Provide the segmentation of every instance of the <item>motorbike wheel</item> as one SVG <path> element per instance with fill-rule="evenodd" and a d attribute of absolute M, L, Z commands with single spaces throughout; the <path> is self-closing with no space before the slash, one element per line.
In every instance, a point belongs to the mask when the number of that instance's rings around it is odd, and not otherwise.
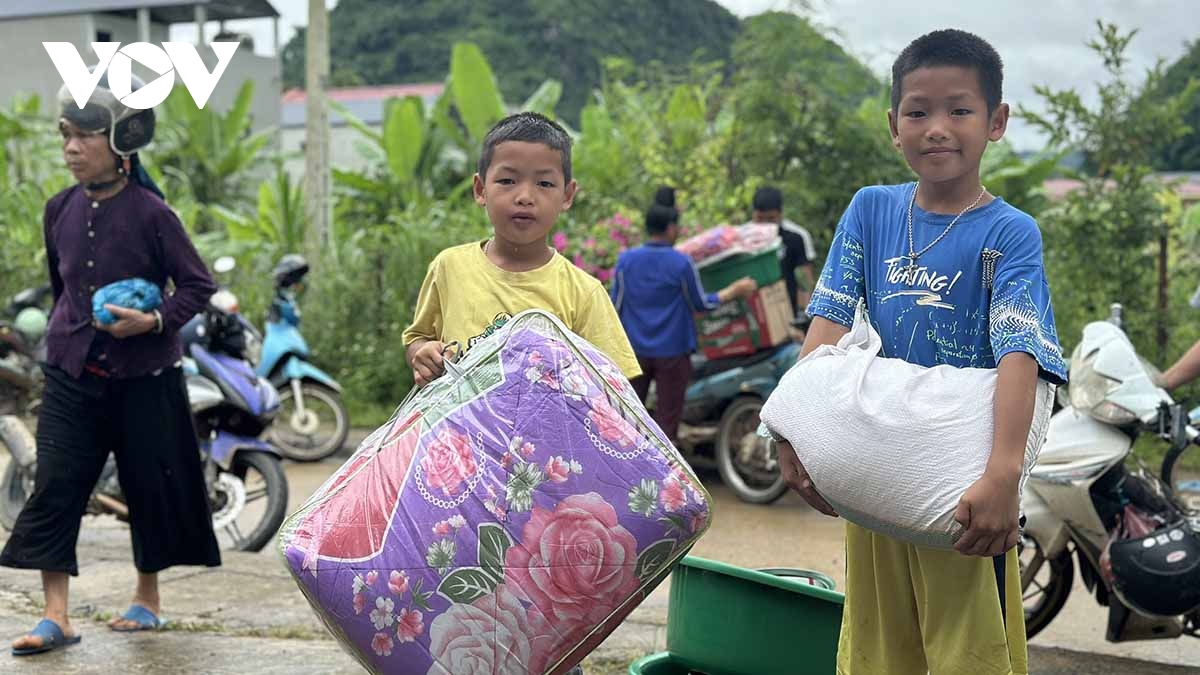
<path fill-rule="evenodd" d="M 725 411 L 719 424 L 716 442 L 716 464 L 723 482 L 743 501 L 756 504 L 769 504 L 779 499 L 788 490 L 776 458 L 774 444 L 756 434 L 763 401 L 752 397 L 743 397 L 735 400 Z"/>
<path fill-rule="evenodd" d="M 1074 566 L 1070 552 L 1066 549 L 1054 559 L 1045 559 L 1039 543 L 1031 537 L 1023 535 L 1018 545 L 1027 640 L 1034 637 L 1054 619 L 1064 606 L 1073 586 Z"/>
<path fill-rule="evenodd" d="M 244 452 L 234 458 L 230 473 L 237 478 L 243 490 L 243 505 L 230 523 L 217 532 L 219 541 L 224 545 L 227 541 L 233 549 L 253 552 L 260 551 L 274 538 L 285 518 L 288 499 L 288 488 L 287 481 L 279 457 L 263 452 Z M 243 534 L 241 525 L 247 521 L 254 523 L 247 534 Z M 218 486 L 221 480 L 218 475 Z"/>
<path fill-rule="evenodd" d="M 10 459 L 0 483 L 0 525 L 11 532 L 20 513 L 32 492 L 33 475 L 20 470 L 16 462 Z"/>
<path fill-rule="evenodd" d="M 306 381 L 301 386 L 306 415 L 301 416 L 295 408 L 293 391 L 290 384 L 280 387 L 280 413 L 269 432 L 270 441 L 283 452 L 286 458 L 301 462 L 315 462 L 326 458 L 341 449 L 349 433 L 349 416 L 339 395 L 330 389 Z"/>

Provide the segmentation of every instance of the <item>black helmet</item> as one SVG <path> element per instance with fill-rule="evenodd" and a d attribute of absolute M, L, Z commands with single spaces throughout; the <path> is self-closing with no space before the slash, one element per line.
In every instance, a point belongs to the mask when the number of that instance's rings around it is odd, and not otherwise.
<path fill-rule="evenodd" d="M 122 157 L 128 157 L 149 145 L 154 136 L 156 117 L 153 109 L 141 110 L 127 106 L 111 92 L 107 72 L 101 78 L 85 106 L 80 109 L 65 83 L 58 93 L 59 119 L 68 121 L 86 132 L 98 133 L 107 131 L 111 149 Z M 144 82 L 135 75 L 131 75 L 131 90 L 136 91 L 144 86 Z M 88 70 L 94 71 L 95 65 Z"/>
<path fill-rule="evenodd" d="M 1111 567 L 1111 585 L 1118 598 L 1125 604 L 1140 613 L 1152 616 L 1178 616 L 1200 607 L 1200 534 L 1191 528 L 1186 521 L 1181 520 L 1158 528 L 1141 537 L 1112 539 L 1105 552 Z"/>
<path fill-rule="evenodd" d="M 298 254 L 288 254 L 283 256 L 273 270 L 272 273 L 276 286 L 280 288 L 287 288 L 299 282 L 309 272 L 309 264 L 303 256 Z"/>

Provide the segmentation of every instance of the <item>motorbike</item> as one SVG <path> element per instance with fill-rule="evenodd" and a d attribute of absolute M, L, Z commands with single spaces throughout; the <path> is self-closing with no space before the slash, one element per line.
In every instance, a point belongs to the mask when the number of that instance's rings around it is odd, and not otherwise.
<path fill-rule="evenodd" d="M 1139 356 L 1121 327 L 1122 306 L 1113 305 L 1109 319 L 1088 324 L 1070 361 L 1070 387 L 1059 391 L 1059 409 L 1051 418 L 1045 444 L 1027 482 L 1021 503 L 1027 521 L 1018 545 L 1027 634 L 1030 638 L 1046 628 L 1061 610 L 1073 588 L 1076 570 L 1099 605 L 1108 607 L 1106 640 L 1115 642 L 1200 635 L 1200 585 L 1187 580 L 1196 558 L 1183 548 L 1199 540 L 1200 515 L 1185 504 L 1172 481 L 1175 462 L 1198 438 L 1183 407 L 1158 385 L 1160 373 Z M 1140 460 L 1130 459 L 1135 440 L 1149 434 L 1170 444 L 1157 475 Z M 1124 535 L 1130 508 L 1143 515 L 1151 531 Z M 1133 553 L 1134 565 L 1121 568 L 1116 557 L 1118 546 Z"/>
<path fill-rule="evenodd" d="M 261 342 L 261 356 L 257 361 L 256 374 L 270 380 L 280 391 L 282 411 L 281 419 L 269 430 L 269 437 L 288 459 L 309 462 L 322 460 L 340 450 L 347 438 L 350 427 L 349 415 L 341 399 L 342 388 L 336 380 L 310 362 L 311 352 L 299 329 L 301 315 L 296 296 L 303 288 L 303 280 L 309 269 L 307 262 L 297 254 L 283 257 L 273 272 L 275 287 L 266 325 L 265 338 L 254 334 Z"/>
<path fill-rule="evenodd" d="M 188 397 L 199 440 L 205 480 L 213 515 L 213 526 L 222 547 L 248 551 L 260 551 L 276 534 L 286 514 L 288 490 L 278 451 L 257 438 L 276 415 L 279 407 L 278 394 L 269 383 L 255 375 L 250 364 L 238 355 L 240 326 L 236 317 L 210 304 L 190 325 L 193 334 L 185 339 L 187 354 L 183 361 Z M 36 466 L 35 440 L 26 418 L 8 414 L 0 423 L 6 432 L 0 438 L 12 457 L 0 482 L 0 524 L 10 530 L 33 489 Z M 6 372 L 24 373 L 25 379 L 0 377 L 0 401 L 7 397 L 29 409 L 40 396 L 41 376 L 31 345 L 0 342 L 0 355 L 9 367 Z M 128 520 L 128 510 L 121 491 L 114 457 L 108 457 L 84 513 L 91 515 L 114 515 L 121 520 Z"/>
<path fill-rule="evenodd" d="M 723 482 L 742 500 L 749 503 L 770 504 L 788 491 L 778 465 L 774 442 L 757 434 L 761 407 L 782 377 L 796 362 L 800 353 L 800 344 L 788 343 L 746 356 L 714 360 L 707 360 L 698 355 L 693 356 L 694 377 L 686 392 L 684 412 L 678 435 L 680 450 L 693 466 L 709 468 L 715 466 Z"/>

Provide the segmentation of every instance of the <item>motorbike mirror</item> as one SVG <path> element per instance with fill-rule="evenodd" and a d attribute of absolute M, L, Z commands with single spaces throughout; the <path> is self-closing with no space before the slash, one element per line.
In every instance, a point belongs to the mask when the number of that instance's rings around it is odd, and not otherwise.
<path fill-rule="evenodd" d="M 223 274 L 230 272 L 236 267 L 236 262 L 234 258 L 229 256 L 222 256 L 215 261 L 213 268 L 216 273 Z"/>
<path fill-rule="evenodd" d="M 1057 388 L 1056 395 L 1056 402 L 1060 408 L 1068 408 L 1071 406 L 1069 392 L 1067 385 L 1061 385 Z"/>

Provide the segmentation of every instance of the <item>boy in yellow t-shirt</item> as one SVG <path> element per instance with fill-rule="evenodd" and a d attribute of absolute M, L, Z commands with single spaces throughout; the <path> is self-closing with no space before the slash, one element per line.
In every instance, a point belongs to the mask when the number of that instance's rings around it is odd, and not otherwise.
<path fill-rule="evenodd" d="M 474 199 L 485 208 L 494 230 L 493 238 L 447 249 L 432 261 L 420 292 L 414 319 L 402 336 L 418 387 L 442 375 L 445 348 L 456 342 L 459 352 L 468 350 L 520 311 L 537 308 L 554 313 L 567 327 L 599 348 L 631 379 L 642 373 L 609 296 L 601 283 L 567 261 L 548 245 L 547 238 L 559 214 L 570 208 L 578 186 L 571 176 L 571 139 L 559 125 L 538 113 L 522 112 L 503 119 L 486 135 L 474 180 Z"/>

